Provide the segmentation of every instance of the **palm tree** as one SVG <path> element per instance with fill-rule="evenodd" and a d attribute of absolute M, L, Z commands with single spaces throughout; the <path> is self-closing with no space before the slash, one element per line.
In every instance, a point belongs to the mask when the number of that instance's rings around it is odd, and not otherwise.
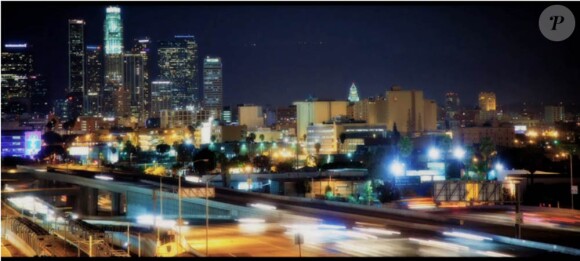
<path fill-rule="evenodd" d="M 405 159 L 409 157 L 411 155 L 413 148 L 413 143 L 411 139 L 409 137 L 405 136 L 401 138 L 398 144 L 399 153 L 401 157 Z"/>
<path fill-rule="evenodd" d="M 321 144 L 320 143 L 316 143 L 314 147 L 315 147 L 316 153 L 317 160 L 319 157 L 321 146 Z"/>
<path fill-rule="evenodd" d="M 264 134 L 260 134 L 259 137 L 260 141 L 263 142 L 264 142 L 265 138 Z"/>
<path fill-rule="evenodd" d="M 479 153 L 481 154 L 482 158 L 482 171 L 485 172 L 486 181 L 489 178 L 488 173 L 491 168 L 491 160 L 493 156 L 496 152 L 495 144 L 493 142 L 490 137 L 485 137 L 480 140 L 479 149 Z"/>

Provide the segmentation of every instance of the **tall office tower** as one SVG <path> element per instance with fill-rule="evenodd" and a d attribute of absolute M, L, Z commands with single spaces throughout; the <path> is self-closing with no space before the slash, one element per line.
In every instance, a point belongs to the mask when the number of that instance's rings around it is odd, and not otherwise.
<path fill-rule="evenodd" d="M 174 96 L 175 102 L 174 106 L 178 108 L 185 108 L 192 105 L 199 105 L 198 72 L 198 47 L 194 37 L 189 35 L 177 35 L 173 41 L 160 41 L 158 48 L 158 63 L 160 76 L 159 78 L 163 80 L 172 82 L 176 92 L 176 96 Z"/>
<path fill-rule="evenodd" d="M 495 93 L 491 92 L 480 92 L 479 95 L 479 105 L 480 109 L 479 114 L 478 124 L 480 124 L 491 121 L 495 120 L 497 118 L 496 109 L 496 97 Z"/>
<path fill-rule="evenodd" d="M 102 114 L 106 116 L 114 116 L 116 113 L 116 109 L 121 101 L 115 100 L 115 93 L 122 92 L 126 92 L 123 90 L 118 90 L 123 87 L 123 29 L 121 17 L 121 11 L 119 7 L 106 7 L 106 16 L 104 26 L 104 48 L 105 54 L 104 58 L 105 64 L 105 68 L 104 75 L 105 81 L 101 99 L 102 105 Z"/>
<path fill-rule="evenodd" d="M 141 88 L 139 89 L 140 93 L 137 97 L 138 103 L 138 107 L 140 111 L 140 124 L 149 117 L 151 108 L 151 93 L 150 74 L 151 66 L 149 62 L 150 54 L 151 40 L 147 37 L 139 39 L 135 39 L 134 44 L 131 50 L 132 55 L 133 54 L 141 56 L 142 66 L 142 72 L 143 82 Z"/>
<path fill-rule="evenodd" d="M 1 97 L 2 109 L 2 115 L 7 114 L 14 114 L 18 115 L 28 111 L 30 106 L 30 92 L 31 86 L 29 77 L 33 74 L 33 57 L 31 53 L 31 47 L 24 43 L 19 43 L 17 44 L 7 44 L 3 45 L 2 53 L 1 76 L 1 85 L 2 93 Z"/>
<path fill-rule="evenodd" d="M 460 101 L 459 96 L 457 93 L 453 92 L 448 92 L 447 94 L 446 92 L 445 106 L 445 110 L 448 112 L 457 112 L 459 109 L 460 105 Z"/>
<path fill-rule="evenodd" d="M 146 115 L 144 113 L 144 88 L 145 84 L 144 69 L 144 60 L 141 54 L 126 53 L 124 56 L 125 69 L 124 67 L 124 87 L 128 92 L 128 96 L 123 98 L 125 104 L 121 105 L 126 107 L 122 110 L 129 110 L 129 114 L 133 120 L 140 123 L 144 123 L 146 119 Z"/>
<path fill-rule="evenodd" d="M 358 102 L 360 100 L 359 97 L 357 88 L 354 82 L 353 82 L 349 90 L 349 94 L 348 99 L 349 102 L 354 103 Z"/>
<path fill-rule="evenodd" d="M 101 93 L 103 89 L 103 77 L 102 46 L 86 46 L 86 64 L 85 69 L 86 75 L 85 77 L 87 94 L 84 99 L 85 105 L 85 115 L 94 116 L 98 116 L 101 112 Z"/>
<path fill-rule="evenodd" d="M 482 111 L 495 111 L 496 109 L 496 97 L 495 93 L 491 92 L 480 92 L 479 95 L 479 106 Z"/>
<path fill-rule="evenodd" d="M 161 110 L 168 110 L 172 109 L 173 90 L 172 86 L 173 84 L 169 81 L 151 81 L 151 111 L 150 118 L 156 118 L 160 117 Z"/>
<path fill-rule="evenodd" d="M 48 94 L 48 90 L 47 81 L 45 76 L 40 74 L 30 75 L 31 84 L 30 97 L 31 113 L 35 114 L 39 116 L 44 116 L 48 114 L 50 110 L 49 104 L 47 96 Z"/>
<path fill-rule="evenodd" d="M 84 99 L 87 94 L 85 91 L 85 61 L 84 28 L 85 24 L 84 20 L 74 19 L 68 19 L 68 67 L 69 71 L 68 76 L 68 87 L 66 92 L 68 96 L 74 97 L 75 103 L 67 103 L 72 106 L 68 109 L 69 118 L 73 119 L 83 114 Z"/>
<path fill-rule="evenodd" d="M 552 125 L 556 122 L 565 120 L 565 115 L 564 106 L 558 105 L 560 106 L 545 106 L 544 119 L 544 123 L 551 125 Z"/>
<path fill-rule="evenodd" d="M 232 121 L 232 111 L 230 106 L 225 106 L 222 108 L 221 115 L 221 120 L 226 123 L 231 123 Z"/>
<path fill-rule="evenodd" d="M 217 57 L 212 57 L 208 56 L 204 59 L 203 68 L 203 75 L 204 109 L 210 111 L 210 112 L 214 118 L 219 118 L 221 111 L 223 103 L 223 82 L 222 67 L 221 58 Z"/>

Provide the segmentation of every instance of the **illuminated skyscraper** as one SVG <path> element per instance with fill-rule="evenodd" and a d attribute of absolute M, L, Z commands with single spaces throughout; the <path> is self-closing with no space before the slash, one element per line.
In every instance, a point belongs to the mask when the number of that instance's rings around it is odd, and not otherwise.
<path fill-rule="evenodd" d="M 68 36 L 69 36 L 68 45 L 68 59 L 69 71 L 68 86 L 67 93 L 77 92 L 84 93 L 85 62 L 84 29 L 85 22 L 82 20 L 69 19 Z"/>
<path fill-rule="evenodd" d="M 172 108 L 172 99 L 173 95 L 172 88 L 172 83 L 168 81 L 152 81 L 151 86 L 151 113 L 150 117 L 160 117 L 160 110 L 168 110 Z"/>
<path fill-rule="evenodd" d="M 101 93 L 103 90 L 103 77 L 102 46 L 86 46 L 86 74 L 85 78 L 86 82 L 87 94 L 85 97 L 85 115 L 95 116 L 101 114 Z"/>
<path fill-rule="evenodd" d="M 199 97 L 198 78 L 198 55 L 197 44 L 194 37 L 189 35 L 177 35 L 173 41 L 160 41 L 158 48 L 158 62 L 160 78 L 167 81 L 171 81 L 176 94 L 174 97 L 176 107 L 183 108 L 193 105 L 197 105 L 200 101 Z"/>
<path fill-rule="evenodd" d="M 30 52 L 30 47 L 25 43 L 19 43 L 17 44 L 5 44 L 2 51 L 1 82 L 2 93 L 1 97 L 2 105 L 2 114 L 20 114 L 29 110 L 30 103 L 30 94 L 31 84 L 30 77 L 33 73 L 33 58 Z"/>
<path fill-rule="evenodd" d="M 68 64 L 69 68 L 68 81 L 67 96 L 71 96 L 76 103 L 67 103 L 71 106 L 68 110 L 70 120 L 77 117 L 83 113 L 83 100 L 86 95 L 85 90 L 85 61 L 84 28 L 85 22 L 82 20 L 74 19 L 70 19 L 68 26 Z"/>
<path fill-rule="evenodd" d="M 108 7 L 106 10 L 106 16 L 104 26 L 104 36 L 105 42 L 104 46 L 105 54 L 105 82 L 102 94 L 102 113 L 106 116 L 112 116 L 116 114 L 116 108 L 121 101 L 117 101 L 114 94 L 119 92 L 123 93 L 127 91 L 118 89 L 123 88 L 123 71 L 124 67 L 123 58 L 123 29 L 121 17 L 121 11 L 119 7 Z"/>
<path fill-rule="evenodd" d="M 491 92 L 480 92 L 479 95 L 479 106 L 482 111 L 495 111 L 496 109 L 496 97 L 495 93 Z"/>
<path fill-rule="evenodd" d="M 223 84 L 222 65 L 220 57 L 212 57 L 208 56 L 204 59 L 203 70 L 203 80 L 204 102 L 204 109 L 210 111 L 216 119 L 220 117 L 223 101 Z"/>
<path fill-rule="evenodd" d="M 142 39 L 136 39 L 130 53 L 125 54 L 125 85 L 128 89 L 130 93 L 130 104 L 131 116 L 139 122 L 139 124 L 145 124 L 145 120 L 149 117 L 150 107 L 150 98 L 149 65 L 149 52 L 150 40 L 146 37 Z"/>
<path fill-rule="evenodd" d="M 349 102 L 353 103 L 358 102 L 359 102 L 359 97 L 357 88 L 354 82 L 353 82 L 349 90 L 349 94 L 348 98 Z"/>

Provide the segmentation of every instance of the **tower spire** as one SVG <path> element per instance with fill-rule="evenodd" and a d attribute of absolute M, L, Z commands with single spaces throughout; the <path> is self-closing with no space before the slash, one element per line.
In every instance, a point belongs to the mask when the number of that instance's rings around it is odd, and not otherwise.
<path fill-rule="evenodd" d="M 352 103 L 360 101 L 357 88 L 353 80 L 351 87 L 350 85 L 350 89 L 348 98 L 349 102 L 353 102 Z"/>

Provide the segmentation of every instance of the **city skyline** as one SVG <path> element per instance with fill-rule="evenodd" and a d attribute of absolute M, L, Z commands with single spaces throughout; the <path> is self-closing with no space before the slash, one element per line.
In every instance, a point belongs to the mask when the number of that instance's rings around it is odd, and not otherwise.
<path fill-rule="evenodd" d="M 482 91 L 496 92 L 500 105 L 522 102 L 554 104 L 560 102 L 573 102 L 580 94 L 580 78 L 576 73 L 580 68 L 579 62 L 572 59 L 578 53 L 571 48 L 579 43 L 575 35 L 563 42 L 550 42 L 539 33 L 536 14 L 546 7 L 541 3 L 515 7 L 504 4 L 496 6 L 486 5 L 476 8 L 472 5 L 456 6 L 432 5 L 425 6 L 371 5 L 354 6 L 274 5 L 226 6 L 187 4 L 183 7 L 175 5 L 121 3 L 125 48 L 134 39 L 147 35 L 156 46 L 160 41 L 167 41 L 179 34 L 192 34 L 199 46 L 198 58 L 217 54 L 225 60 L 224 73 L 228 85 L 224 91 L 224 105 L 243 103 L 283 106 L 311 95 L 323 99 L 335 99 L 346 100 L 351 82 L 355 80 L 361 98 L 382 94 L 393 85 L 422 90 L 441 105 L 447 92 L 458 92 L 465 106 L 477 104 L 477 94 Z M 102 32 L 107 4 L 83 3 L 77 7 L 64 3 L 37 3 L 47 8 L 28 9 L 20 3 L 5 3 L 2 14 L 8 20 L 15 16 L 30 18 L 9 27 L 3 27 L 3 43 L 26 42 L 35 48 L 37 68 L 48 76 L 50 99 L 63 98 L 56 95 L 67 86 L 66 52 L 67 48 L 66 24 L 69 18 L 85 20 L 85 45 L 104 45 Z M 484 20 L 506 25 L 487 29 Z M 402 19 L 404 15 L 417 17 L 416 22 Z M 454 21 L 464 17 L 471 17 L 458 26 Z M 151 73 L 153 77 L 159 74 L 158 68 L 152 66 Z M 281 95 L 272 96 L 268 93 L 275 88 Z M 157 61 L 157 54 L 152 51 L 153 61 Z"/>

